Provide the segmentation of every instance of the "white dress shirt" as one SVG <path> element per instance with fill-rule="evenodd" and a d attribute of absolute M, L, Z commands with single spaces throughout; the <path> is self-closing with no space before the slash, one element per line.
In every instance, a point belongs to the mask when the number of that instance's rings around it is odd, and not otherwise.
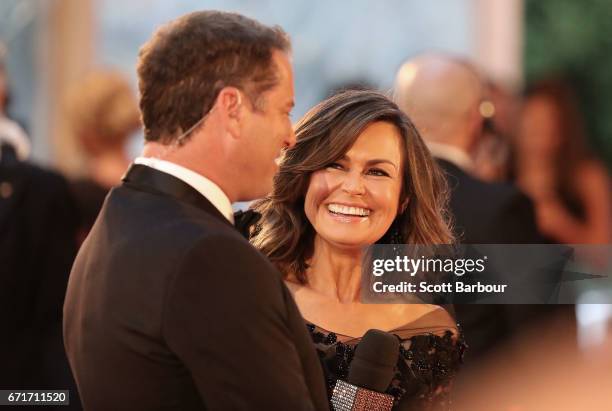
<path fill-rule="evenodd" d="M 457 147 L 451 145 L 435 142 L 427 141 L 426 144 L 433 156 L 440 159 L 445 160 L 455 165 L 468 173 L 472 173 L 474 169 L 474 164 L 469 154 Z"/>
<path fill-rule="evenodd" d="M 172 162 L 151 157 L 137 157 L 134 161 L 135 164 L 141 164 L 171 175 L 181 180 L 195 189 L 202 195 L 233 224 L 234 223 L 233 212 L 230 200 L 218 185 L 200 174 Z"/>

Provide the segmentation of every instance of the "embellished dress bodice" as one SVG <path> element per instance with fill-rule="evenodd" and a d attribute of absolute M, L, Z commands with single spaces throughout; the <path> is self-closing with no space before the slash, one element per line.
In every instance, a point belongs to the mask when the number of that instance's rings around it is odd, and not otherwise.
<path fill-rule="evenodd" d="M 394 376 L 386 392 L 394 397 L 394 410 L 400 405 L 402 410 L 435 411 L 447 411 L 451 409 L 450 389 L 452 381 L 462 362 L 466 346 L 462 333 L 458 325 L 452 328 L 447 325 L 436 326 L 436 321 L 441 320 L 444 315 L 449 316 L 444 309 L 438 309 L 406 325 L 391 331 L 400 341 L 398 361 L 394 371 Z M 322 364 L 326 380 L 329 398 L 338 379 L 346 380 L 353 356 L 360 339 L 331 332 L 307 321 L 307 326 Z M 441 325 L 447 321 L 440 321 Z"/>

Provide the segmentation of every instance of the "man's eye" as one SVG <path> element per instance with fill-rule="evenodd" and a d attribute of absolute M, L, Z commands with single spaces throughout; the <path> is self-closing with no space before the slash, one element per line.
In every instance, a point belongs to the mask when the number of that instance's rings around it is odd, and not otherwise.
<path fill-rule="evenodd" d="M 368 174 L 376 176 L 389 176 L 389 174 L 383 170 L 382 169 L 374 168 L 375 169 L 370 169 L 368 172 Z"/>

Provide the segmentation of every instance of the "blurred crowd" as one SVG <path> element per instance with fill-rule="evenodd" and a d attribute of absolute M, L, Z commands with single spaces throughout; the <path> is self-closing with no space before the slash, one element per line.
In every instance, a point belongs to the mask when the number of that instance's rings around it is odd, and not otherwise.
<path fill-rule="evenodd" d="M 446 55 L 425 54 L 408 61 L 398 70 L 393 95 L 400 107 L 408 113 L 448 176 L 452 192 L 450 205 L 458 238 L 464 243 L 533 243 L 612 244 L 612 204 L 610 175 L 606 166 L 590 147 L 583 117 L 570 80 L 554 74 L 528 85 L 523 92 L 507 89 L 489 79 L 469 61 Z M 126 147 L 130 136 L 141 127 L 137 99 L 124 74 L 104 68 L 79 79 L 58 101 L 87 161 L 83 176 L 72 178 L 38 166 L 29 161 L 30 141 L 23 125 L 9 116 L 10 95 L 6 68 L 0 59 L 0 313 L 3 330 L 0 346 L 0 388 L 61 388 L 74 386 L 63 350 L 61 327 L 63 298 L 73 258 L 94 222 L 109 190 L 119 183 L 131 160 Z M 573 307 L 563 307 L 552 310 L 498 307 L 457 307 L 458 319 L 466 329 L 471 351 L 466 361 L 484 356 L 510 335 L 521 331 L 517 325 L 538 313 L 550 324 L 558 324 L 554 318 L 562 317 L 567 341 L 576 341 Z"/>
<path fill-rule="evenodd" d="M 77 393 L 65 355 L 62 338 L 62 308 L 70 270 L 79 246 L 85 239 L 98 214 L 108 190 L 118 183 L 131 161 L 125 148 L 129 135 L 140 127 L 139 111 L 133 90 L 122 74 L 107 70 L 93 72 L 76 82 L 59 103 L 65 108 L 65 115 L 85 157 L 87 168 L 81 177 L 72 179 L 34 164 L 28 160 L 31 144 L 22 126 L 8 115 L 9 93 L 5 65 L 0 61 L 0 268 L 0 314 L 4 328 L 0 342 L 0 387 L 26 389 L 70 389 L 72 393 Z M 79 400 L 72 395 L 70 409 L 80 409 Z"/>
<path fill-rule="evenodd" d="M 534 200 L 538 227 L 551 242 L 574 244 L 610 244 L 612 221 L 609 172 L 606 167 L 590 148 L 586 134 L 586 128 L 571 83 L 561 77 L 553 76 L 531 84 L 520 98 L 489 82 L 487 93 L 493 111 L 485 123 L 483 142 L 476 152 L 476 172 L 483 179 L 493 181 L 507 181 L 515 184 Z"/>

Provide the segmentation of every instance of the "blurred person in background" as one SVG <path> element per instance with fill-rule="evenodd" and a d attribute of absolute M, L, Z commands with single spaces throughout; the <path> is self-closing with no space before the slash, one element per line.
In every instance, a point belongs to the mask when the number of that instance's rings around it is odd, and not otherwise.
<path fill-rule="evenodd" d="M 533 84 L 526 93 L 519 129 L 515 142 L 515 182 L 534 199 L 538 224 L 541 231 L 556 242 L 580 244 L 591 243 L 612 243 L 612 209 L 611 182 L 606 168 L 589 150 L 585 134 L 585 128 L 577 104 L 576 98 L 568 83 L 558 79 L 550 79 Z"/>
<path fill-rule="evenodd" d="M 30 149 L 27 138 L 19 126 L 5 117 L 0 117 L 0 140 L 1 144 L 0 161 L 0 323 L 2 327 L 0 342 L 0 389 L 70 389 L 70 406 L 60 409 L 79 409 L 79 401 L 63 348 L 61 331 L 62 307 L 70 270 L 76 251 L 77 212 L 67 182 L 62 176 L 24 161 Z M 0 112 L 5 113 L 7 98 L 7 82 L 6 73 L 0 63 Z"/>
<path fill-rule="evenodd" d="M 10 99 L 10 95 L 8 85 L 8 75 L 4 59 L 7 51 L 5 46 L 0 41 L 0 150 L 13 150 L 17 158 L 21 161 L 25 161 L 29 156 L 31 147 L 29 138 L 21 126 L 15 121 L 8 116 L 8 111 Z M 0 151 L 0 159 L 2 155 L 2 151 Z"/>
<path fill-rule="evenodd" d="M 482 140 L 484 118 L 481 111 L 486 89 L 476 68 L 466 61 L 445 54 L 424 54 L 406 62 L 397 73 L 395 93 L 398 103 L 413 119 L 432 153 L 447 174 L 451 189 L 450 207 L 454 217 L 455 234 L 460 242 L 470 244 L 538 243 L 541 238 L 535 224 L 533 205 L 527 196 L 511 185 L 485 182 L 475 176 L 474 151 Z"/>
<path fill-rule="evenodd" d="M 509 171 L 511 159 L 511 152 L 512 136 L 514 136 L 519 112 L 519 102 L 517 96 L 500 84 L 490 79 L 485 84 L 484 99 L 481 103 L 479 110 L 484 119 L 482 136 L 474 151 L 474 174 L 480 179 L 491 182 L 509 182 Z"/>
<path fill-rule="evenodd" d="M 121 178 L 125 173 L 130 163 L 126 148 L 129 137 L 140 128 L 140 115 L 135 95 L 126 79 L 121 73 L 109 70 L 98 70 L 90 73 L 72 86 L 67 94 L 65 104 L 67 120 L 86 158 L 85 177 L 72 182 L 72 190 L 78 206 L 81 222 L 79 237 L 80 243 L 84 239 L 95 221 L 110 188 L 120 183 Z"/>
<path fill-rule="evenodd" d="M 478 70 L 468 62 L 450 55 L 433 53 L 420 55 L 403 64 L 396 76 L 395 93 L 398 104 L 413 120 L 432 153 L 446 173 L 450 188 L 450 209 L 458 242 L 469 244 L 529 244 L 542 242 L 535 220 L 533 206 L 529 198 L 516 188 L 508 184 L 485 182 L 474 175 L 474 150 L 481 140 L 484 119 L 480 110 L 485 94 L 485 88 Z M 514 334 L 515 328 L 521 326 L 526 313 L 514 306 L 497 305 L 460 304 L 455 306 L 458 321 L 463 327 L 467 344 L 470 348 L 466 357 L 466 365 L 479 361 L 482 357 Z"/>

